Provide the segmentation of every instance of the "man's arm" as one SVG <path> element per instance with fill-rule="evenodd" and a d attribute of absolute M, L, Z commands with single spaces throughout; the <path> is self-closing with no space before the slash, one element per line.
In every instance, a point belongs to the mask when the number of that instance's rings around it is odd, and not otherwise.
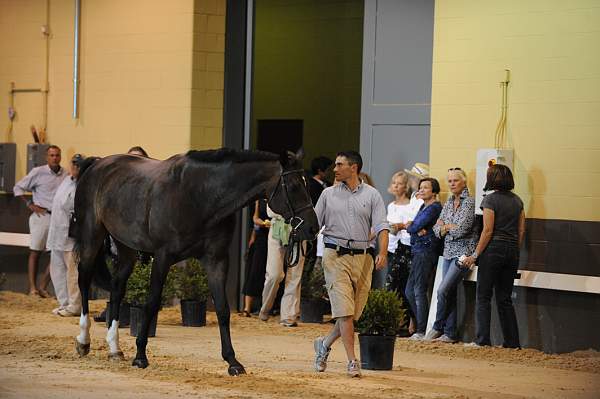
<path fill-rule="evenodd" d="M 379 233 L 378 238 L 379 252 L 375 260 L 375 266 L 377 270 L 384 268 L 387 264 L 387 251 L 389 240 L 389 230 L 383 230 Z"/>
<path fill-rule="evenodd" d="M 35 190 L 35 182 L 38 168 L 34 168 L 32 171 L 16 183 L 13 189 L 14 196 L 19 197 L 23 200 L 30 211 L 37 214 L 41 214 L 46 213 L 46 210 L 34 204 L 30 198 L 25 195 L 26 193 Z"/>

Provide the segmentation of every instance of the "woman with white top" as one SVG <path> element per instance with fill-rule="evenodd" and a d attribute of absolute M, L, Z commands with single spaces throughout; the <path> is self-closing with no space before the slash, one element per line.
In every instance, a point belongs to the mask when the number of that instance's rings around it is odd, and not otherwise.
<path fill-rule="evenodd" d="M 387 211 L 387 219 L 390 224 L 391 230 L 389 235 L 388 254 L 388 263 L 386 281 L 385 285 L 388 290 L 393 290 L 402 296 L 405 305 L 409 313 L 410 319 L 409 333 L 413 333 L 412 328 L 414 324 L 414 316 L 410 310 L 407 299 L 405 295 L 405 290 L 410 270 L 411 254 L 410 239 L 410 235 L 406 230 L 409 223 L 413 220 L 423 202 L 412 195 L 412 191 L 408 184 L 409 177 L 407 173 L 403 171 L 398 171 L 392 177 L 388 191 L 396 197 L 388 206 Z"/>
<path fill-rule="evenodd" d="M 65 178 L 57 190 L 52 203 L 51 216 L 47 244 L 47 248 L 51 251 L 50 272 L 51 278 L 59 305 L 51 313 L 65 317 L 72 316 L 79 316 L 81 311 L 81 298 L 78 283 L 77 263 L 73 253 L 74 241 L 69 235 L 69 222 L 74 209 L 74 201 L 77 179 L 79 175 L 80 165 L 84 158 L 80 154 L 76 154 L 71 161 L 70 176 Z"/>

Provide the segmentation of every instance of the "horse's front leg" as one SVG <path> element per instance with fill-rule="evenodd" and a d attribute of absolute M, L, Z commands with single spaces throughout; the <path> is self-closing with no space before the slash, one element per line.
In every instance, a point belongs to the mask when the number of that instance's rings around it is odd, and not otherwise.
<path fill-rule="evenodd" d="M 110 297 L 110 314 L 109 327 L 107 333 L 106 340 L 109 351 L 108 358 L 111 360 L 124 360 L 124 355 L 119 346 L 119 329 L 120 307 L 126 288 L 127 281 L 133 269 L 137 252 L 117 242 L 118 258 L 116 268 L 117 272 L 112 282 Z"/>
<path fill-rule="evenodd" d="M 141 368 L 146 368 L 148 365 L 148 360 L 146 354 L 146 348 L 148 340 L 148 334 L 151 320 L 157 315 L 161 302 L 161 298 L 163 286 L 170 267 L 172 263 L 164 254 L 156 254 L 152 268 L 151 277 L 149 297 L 145 309 L 145 317 L 142 321 L 141 329 L 138 333 L 136 341 L 137 351 L 135 359 L 133 361 L 132 365 Z"/>
<path fill-rule="evenodd" d="M 226 283 L 228 260 L 226 256 L 222 258 L 211 259 L 215 263 L 210 264 L 211 260 L 205 260 L 204 263 L 207 271 L 209 287 L 212 294 L 218 320 L 220 333 L 222 356 L 224 360 L 228 362 L 229 366 L 228 371 L 230 375 L 235 376 L 246 373 L 243 365 L 237 361 L 231 340 L 230 331 L 230 313 L 226 293 Z"/>

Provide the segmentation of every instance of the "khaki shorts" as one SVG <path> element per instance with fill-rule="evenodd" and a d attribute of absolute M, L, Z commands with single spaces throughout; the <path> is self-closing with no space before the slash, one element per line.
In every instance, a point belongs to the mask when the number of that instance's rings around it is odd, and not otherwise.
<path fill-rule="evenodd" d="M 29 217 L 30 241 L 30 249 L 36 251 L 45 251 L 46 247 L 51 215 L 47 213 L 40 215 L 33 213 Z"/>
<path fill-rule="evenodd" d="M 366 304 L 371 286 L 372 273 L 373 267 L 373 259 L 370 254 L 356 255 L 348 255 L 338 256 L 335 250 L 327 248 L 324 251 L 322 260 L 326 284 L 331 305 L 333 318 L 349 316 L 353 316 L 354 320 L 359 319 Z"/>

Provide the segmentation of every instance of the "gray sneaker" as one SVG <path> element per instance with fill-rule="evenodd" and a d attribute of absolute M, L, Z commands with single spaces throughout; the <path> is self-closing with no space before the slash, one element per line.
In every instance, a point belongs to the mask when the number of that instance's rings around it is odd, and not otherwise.
<path fill-rule="evenodd" d="M 434 329 L 431 329 L 431 330 L 427 332 L 424 339 L 427 340 L 434 340 L 438 338 L 442 335 L 442 332 Z"/>
<path fill-rule="evenodd" d="M 314 340 L 315 359 L 314 364 L 316 372 L 324 372 L 327 367 L 327 361 L 331 348 L 326 348 L 324 344 L 324 337 L 319 337 Z"/>
<path fill-rule="evenodd" d="M 268 321 L 269 317 L 269 314 L 267 313 L 259 312 L 259 319 L 262 321 L 266 321 L 264 322 Z"/>
<path fill-rule="evenodd" d="M 360 378 L 361 376 L 360 364 L 358 360 L 354 359 L 356 360 L 349 361 L 347 368 L 347 373 L 349 377 L 353 377 Z"/>
<path fill-rule="evenodd" d="M 452 344 L 457 342 L 457 340 L 450 337 L 445 334 L 437 338 L 432 341 L 444 343 L 452 343 Z"/>

